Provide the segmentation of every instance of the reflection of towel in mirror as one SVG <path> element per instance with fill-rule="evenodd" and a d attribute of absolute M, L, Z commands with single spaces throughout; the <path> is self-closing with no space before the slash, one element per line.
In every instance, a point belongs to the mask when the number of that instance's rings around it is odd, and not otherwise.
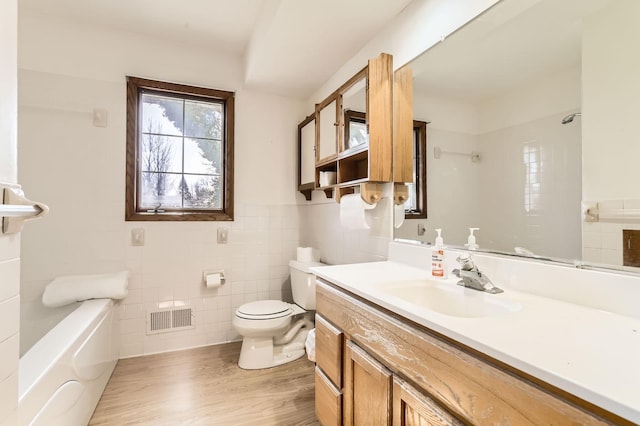
<path fill-rule="evenodd" d="M 128 271 L 120 271 L 122 272 L 94 275 L 74 275 L 57 277 L 50 283 L 46 287 L 42 297 L 42 301 L 45 306 L 52 307 L 57 307 L 78 301 L 101 298 L 122 299 L 126 297 L 128 293 Z"/>

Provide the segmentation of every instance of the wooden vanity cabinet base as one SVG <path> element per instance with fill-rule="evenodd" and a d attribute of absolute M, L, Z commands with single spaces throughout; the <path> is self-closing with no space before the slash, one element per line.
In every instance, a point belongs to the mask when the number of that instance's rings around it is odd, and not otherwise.
<path fill-rule="evenodd" d="M 393 380 L 392 400 L 393 425 L 454 425 L 463 424 L 486 425 L 600 425 L 608 424 L 625 425 L 631 423 L 611 413 L 542 382 L 538 383 L 528 377 L 485 356 L 434 333 L 428 329 L 400 317 L 318 279 L 316 287 L 317 313 L 343 332 L 348 344 L 345 349 L 344 424 L 350 424 L 356 414 L 350 413 L 351 407 L 358 407 L 361 398 L 368 398 L 367 394 L 374 394 L 377 402 L 367 401 L 367 407 L 380 407 L 385 411 L 389 405 L 389 396 L 380 390 L 383 386 L 371 379 L 374 369 L 393 373 L 387 377 L 385 372 L 378 381 Z M 375 422 L 357 424 L 389 424 L 377 415 Z M 368 371 L 371 376 L 365 380 L 359 371 Z M 361 379 L 367 385 L 357 388 Z"/>

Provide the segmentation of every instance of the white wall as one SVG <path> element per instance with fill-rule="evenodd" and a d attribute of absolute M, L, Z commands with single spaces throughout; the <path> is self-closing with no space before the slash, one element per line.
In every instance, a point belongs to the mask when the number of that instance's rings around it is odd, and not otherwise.
<path fill-rule="evenodd" d="M 583 38 L 583 114 L 582 119 L 583 133 L 583 199 L 589 205 L 598 201 L 602 210 L 617 209 L 638 209 L 640 205 L 640 189 L 638 185 L 637 160 L 640 156 L 640 146 L 637 125 L 637 119 L 640 114 L 640 85 L 637 80 L 640 73 L 640 57 L 637 53 L 637 41 L 640 37 L 640 3 L 633 0 L 618 0 L 586 20 Z M 627 222 L 605 221 L 583 224 L 583 260 L 594 263 L 623 266 L 623 229 L 640 229 L 640 224 Z"/>
<path fill-rule="evenodd" d="M 583 113 L 582 122 L 584 134 L 583 143 L 583 200 L 609 200 L 640 199 L 640 188 L 638 184 L 637 161 L 640 156 L 640 148 L 637 120 L 640 115 L 640 85 L 637 80 L 640 73 L 640 57 L 637 53 L 637 41 L 640 37 L 640 2 L 633 0 L 617 0 L 601 11 L 586 19 L 583 40 Z"/>
<path fill-rule="evenodd" d="M 20 235 L 6 236 L 0 233 L 0 424 L 12 425 L 17 424 L 19 332 Z M 0 183 L 17 183 L 17 163 L 16 158 L 17 138 L 17 0 L 8 0 L 3 3 L 0 19 Z"/>
<path fill-rule="evenodd" d="M 288 262 L 294 255 L 299 239 L 299 209 L 296 203 L 296 128 L 302 109 L 297 100 L 245 90 L 242 86 L 242 58 L 136 35 L 27 13 L 20 15 L 19 74 L 20 178 L 31 197 L 49 204 L 52 213 L 24 232 L 22 292 L 25 300 L 39 299 L 46 282 L 62 274 L 97 273 L 127 269 L 132 271 L 129 296 L 119 308 L 122 338 L 121 357 L 132 356 L 233 340 L 238 338 L 231 324 L 233 312 L 241 303 L 261 299 L 290 297 Z M 124 221 L 125 131 L 125 75 L 144 77 L 236 91 L 235 155 L 235 220 L 231 222 L 151 223 Z M 145 336 L 145 310 L 171 301 L 185 301 L 195 309 L 196 330 Z M 201 283 L 204 269 L 225 269 L 227 284 L 219 290 L 206 290 Z M 91 113 L 94 107 L 108 110 L 108 128 L 93 127 Z M 144 228 L 147 242 L 142 248 L 130 246 L 130 233 L 133 228 Z M 218 227 L 230 227 L 229 244 L 220 245 L 215 241 Z"/>
<path fill-rule="evenodd" d="M 521 247 L 543 256 L 566 259 L 581 259 L 581 219 L 580 215 L 581 169 L 581 134 L 578 122 L 562 125 L 561 121 L 565 113 L 533 118 L 527 122 L 480 135 L 481 169 L 479 187 L 480 204 L 478 209 L 480 226 L 479 240 L 482 247 L 509 252 L 515 251 L 515 247 Z M 533 150 L 526 159 L 524 152 L 528 150 Z"/>
<path fill-rule="evenodd" d="M 497 2 L 497 0 L 417 0 L 410 3 L 404 11 L 342 67 L 320 88 L 311 97 L 307 103 L 307 114 L 312 112 L 314 104 L 320 102 L 362 68 L 369 59 L 377 57 L 382 52 L 394 55 L 394 69 L 398 68 L 423 52 Z M 355 261 L 374 261 L 387 258 L 387 244 L 393 237 L 393 227 L 389 226 L 383 229 L 353 231 L 339 224 L 339 207 L 331 200 L 328 205 L 320 201 L 305 204 L 306 225 L 301 236 L 303 244 L 326 247 L 329 253 L 327 258 L 333 263 L 347 263 Z M 392 202 L 380 206 L 377 214 L 381 222 L 391 224 L 393 215 Z M 452 145 L 468 144 L 463 135 L 456 138 Z M 314 193 L 314 200 L 322 200 L 324 195 Z M 434 188 L 433 194 L 439 190 Z"/>
<path fill-rule="evenodd" d="M 432 96 L 422 93 L 414 93 L 414 119 L 431 122 L 427 126 L 427 204 L 428 218 L 406 220 L 402 226 L 395 230 L 395 237 L 400 238 L 434 242 L 436 234 L 434 230 L 441 227 L 445 244 L 459 245 L 466 241 L 467 227 L 480 225 L 470 223 L 470 212 L 475 211 L 480 202 L 478 188 L 480 164 L 471 162 L 470 157 L 449 154 L 448 152 L 470 153 L 479 149 L 477 133 L 478 123 L 478 112 L 475 106 L 468 102 L 442 97 Z M 443 152 L 438 160 L 434 156 L 434 147 L 439 147 Z M 423 236 L 418 236 L 418 223 L 427 229 Z"/>

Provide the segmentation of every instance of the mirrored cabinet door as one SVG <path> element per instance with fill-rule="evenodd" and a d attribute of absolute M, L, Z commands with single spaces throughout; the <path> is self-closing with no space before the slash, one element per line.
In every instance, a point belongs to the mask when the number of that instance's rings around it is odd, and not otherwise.
<path fill-rule="evenodd" d="M 315 118 L 315 114 L 312 114 L 298 125 L 298 153 L 299 157 L 298 180 L 298 190 L 304 194 L 307 200 L 311 200 L 311 192 L 315 186 L 315 145 L 316 139 Z"/>
<path fill-rule="evenodd" d="M 313 119 L 305 125 L 301 130 L 301 161 L 300 180 L 300 184 L 314 183 L 315 152 L 315 120 Z"/>
<path fill-rule="evenodd" d="M 342 119 L 343 131 L 341 134 L 340 152 L 351 150 L 367 149 L 369 142 L 369 133 L 367 115 L 367 68 L 365 68 L 346 83 L 340 94 L 342 101 L 343 115 Z"/>

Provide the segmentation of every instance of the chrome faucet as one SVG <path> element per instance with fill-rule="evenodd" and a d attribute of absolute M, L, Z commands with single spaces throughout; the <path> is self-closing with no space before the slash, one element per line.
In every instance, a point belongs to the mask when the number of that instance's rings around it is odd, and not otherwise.
<path fill-rule="evenodd" d="M 493 294 L 502 293 L 503 290 L 493 285 L 490 279 L 479 270 L 473 261 L 470 254 L 462 254 L 456 259 L 461 266 L 460 269 L 454 269 L 452 273 L 462 279 L 456 284 L 469 288 Z"/>

